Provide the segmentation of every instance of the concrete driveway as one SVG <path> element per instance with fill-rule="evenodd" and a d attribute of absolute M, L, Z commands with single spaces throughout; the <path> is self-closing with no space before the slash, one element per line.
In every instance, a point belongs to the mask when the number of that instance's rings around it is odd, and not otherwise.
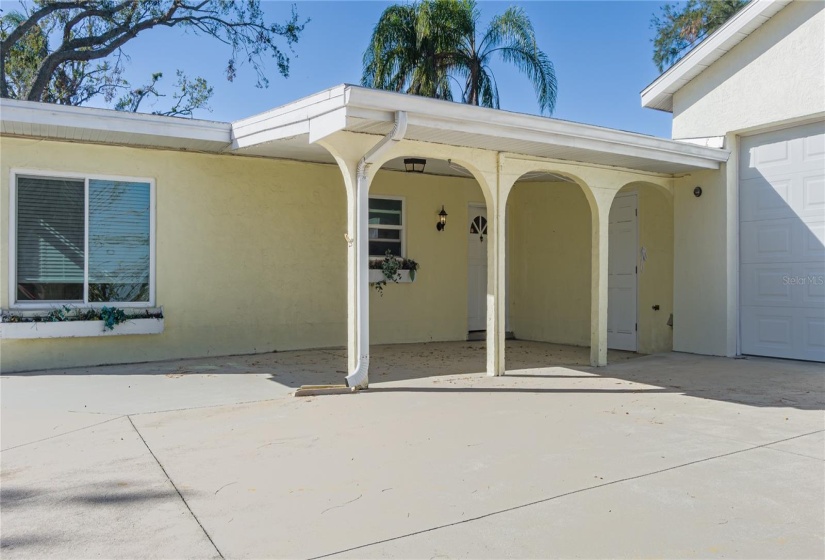
<path fill-rule="evenodd" d="M 2 558 L 320 558 L 443 558 L 648 557 L 825 558 L 825 374 L 821 365 L 762 359 L 735 360 L 672 354 L 643 357 L 611 353 L 611 366 L 596 371 L 586 365 L 587 349 L 513 341 L 508 346 L 508 377 L 490 379 L 480 374 L 484 360 L 483 344 L 463 343 L 375 347 L 371 390 L 360 394 L 299 399 L 289 395 L 300 384 L 340 381 L 346 362 L 342 351 L 308 351 L 2 376 L 1 485 Z"/>

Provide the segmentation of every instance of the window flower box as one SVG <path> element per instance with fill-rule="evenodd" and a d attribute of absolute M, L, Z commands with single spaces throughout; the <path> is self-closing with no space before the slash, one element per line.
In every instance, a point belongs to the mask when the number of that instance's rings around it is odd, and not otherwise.
<path fill-rule="evenodd" d="M 369 269 L 369 283 L 375 283 L 380 282 L 386 280 L 382 269 Z M 399 283 L 409 283 L 415 281 L 410 278 L 410 270 L 399 270 L 398 273 L 399 277 L 397 281 Z"/>
<path fill-rule="evenodd" d="M 133 315 L 120 318 L 117 323 L 107 328 L 105 320 L 99 319 L 82 319 L 73 314 L 79 311 L 72 309 L 64 313 L 58 308 L 50 312 L 60 316 L 61 320 L 52 320 L 41 311 L 3 311 L 0 320 L 0 339 L 28 339 L 90 337 L 128 335 L 161 334 L 164 330 L 164 321 L 162 309 L 147 309 Z"/>
<path fill-rule="evenodd" d="M 110 330 L 104 330 L 104 324 L 103 320 L 93 321 L 35 322 L 0 323 L 0 339 L 28 339 L 51 338 L 84 337 L 154 334 L 161 334 L 164 330 L 164 319 L 146 318 L 130 319 Z"/>

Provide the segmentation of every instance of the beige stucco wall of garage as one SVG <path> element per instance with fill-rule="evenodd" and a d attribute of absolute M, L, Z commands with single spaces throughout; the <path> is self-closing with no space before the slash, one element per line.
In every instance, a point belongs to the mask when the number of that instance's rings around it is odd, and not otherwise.
<path fill-rule="evenodd" d="M 825 3 L 817 1 L 796 1 L 791 3 L 673 95 L 673 139 L 723 136 L 730 132 L 809 116 L 825 111 Z"/>

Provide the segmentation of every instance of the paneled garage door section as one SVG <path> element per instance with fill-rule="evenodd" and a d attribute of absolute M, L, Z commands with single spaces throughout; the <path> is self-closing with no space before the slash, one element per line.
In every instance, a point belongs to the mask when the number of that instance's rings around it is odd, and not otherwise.
<path fill-rule="evenodd" d="M 743 354 L 820 361 L 825 362 L 825 122 L 743 138 L 740 159 L 740 314 L 741 349 Z"/>

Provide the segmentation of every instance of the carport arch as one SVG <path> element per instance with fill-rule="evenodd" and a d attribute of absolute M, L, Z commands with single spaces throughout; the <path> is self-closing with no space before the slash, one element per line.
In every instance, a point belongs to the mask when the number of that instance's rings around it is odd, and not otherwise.
<path fill-rule="evenodd" d="M 358 190 L 358 165 L 367 153 L 381 140 L 369 135 L 339 132 L 318 141 L 334 158 L 342 173 L 347 194 L 347 232 L 345 236 L 348 247 L 348 321 L 348 369 L 354 372 L 358 363 L 369 364 L 369 354 L 359 355 L 359 348 L 368 348 L 368 327 L 363 329 L 366 340 L 359 340 L 358 315 L 360 309 L 369 310 L 368 300 L 361 302 L 357 294 L 358 286 L 357 271 L 361 265 L 356 249 Z M 377 172 L 386 162 L 399 157 L 420 157 L 445 160 L 450 159 L 468 170 L 480 187 L 488 209 L 488 216 L 498 216 L 497 191 L 492 187 L 497 184 L 497 154 L 483 150 L 476 150 L 452 146 L 434 145 L 414 141 L 400 140 L 395 142 L 369 164 L 364 171 L 361 182 L 368 190 Z M 504 236 L 493 234 L 488 249 L 487 326 L 487 375 L 502 375 L 504 370 L 504 301 L 498 288 L 504 257 L 499 240 Z M 500 229 L 498 221 L 493 219 L 491 223 L 494 233 Z M 359 386 L 363 389 L 368 385 L 366 381 Z"/>
<path fill-rule="evenodd" d="M 500 182 L 501 206 L 505 215 L 507 202 L 514 185 L 520 178 L 529 173 L 544 172 L 569 178 L 579 186 L 587 201 L 591 212 L 591 305 L 590 336 L 591 366 L 607 366 L 607 300 L 608 232 L 609 208 L 618 189 L 617 178 L 611 171 L 597 168 L 591 169 L 571 164 L 556 164 L 526 159 L 507 158 L 501 169 L 505 179 Z M 578 168 L 581 172 L 571 169 Z"/>
<path fill-rule="evenodd" d="M 590 347 L 590 313 L 591 297 L 590 252 L 592 244 L 593 199 L 589 200 L 586 191 L 573 177 L 554 173 L 552 177 L 535 177 L 535 182 L 526 180 L 524 175 L 509 188 L 506 212 L 507 233 L 509 237 L 509 273 L 507 282 L 508 302 L 512 307 L 512 330 L 518 339 Z"/>

